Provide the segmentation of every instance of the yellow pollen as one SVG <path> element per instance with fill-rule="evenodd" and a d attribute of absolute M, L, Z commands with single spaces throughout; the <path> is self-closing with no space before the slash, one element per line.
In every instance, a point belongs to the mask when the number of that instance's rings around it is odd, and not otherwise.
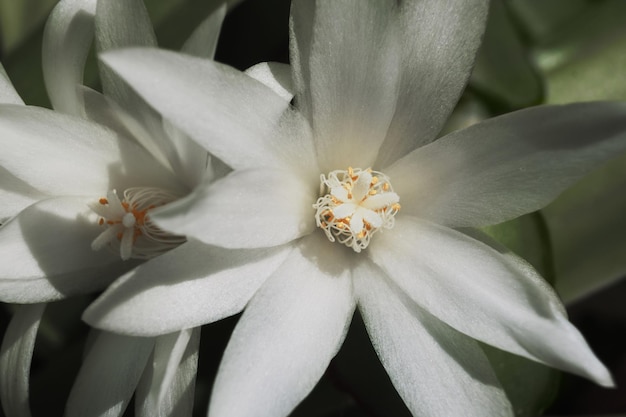
<path fill-rule="evenodd" d="M 394 227 L 394 217 L 400 208 L 398 195 L 393 190 L 386 175 L 369 168 L 365 170 L 349 167 L 345 170 L 332 171 L 327 175 L 321 175 L 320 196 L 313 206 L 316 210 L 316 225 L 323 229 L 326 235 L 331 242 L 337 241 L 359 252 L 368 246 L 372 236 L 379 230 Z M 336 216 L 340 211 L 343 217 Z"/>

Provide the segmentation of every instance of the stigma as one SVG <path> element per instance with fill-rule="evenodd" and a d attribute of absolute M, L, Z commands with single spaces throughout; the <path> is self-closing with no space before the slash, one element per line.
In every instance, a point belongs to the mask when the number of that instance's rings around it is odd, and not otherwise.
<path fill-rule="evenodd" d="M 313 206 L 316 210 L 315 218 L 317 226 L 321 228 L 332 243 L 336 241 L 349 247 L 358 253 L 369 245 L 372 235 L 381 229 L 388 229 L 394 226 L 394 217 L 400 209 L 399 197 L 393 190 L 387 176 L 370 168 L 364 170 L 350 167 L 346 170 L 337 170 L 320 176 L 320 196 Z"/>
<path fill-rule="evenodd" d="M 171 202 L 180 197 L 166 190 L 146 187 L 126 188 L 121 199 L 114 190 L 108 192 L 106 198 L 100 198 L 97 203 L 90 204 L 90 208 L 99 216 L 98 223 L 104 230 L 92 241 L 91 248 L 96 251 L 106 247 L 118 252 L 123 260 L 134 259 L 149 259 L 165 252 L 185 242 L 185 237 L 173 235 L 162 230 L 150 220 L 150 211 L 155 208 Z"/>

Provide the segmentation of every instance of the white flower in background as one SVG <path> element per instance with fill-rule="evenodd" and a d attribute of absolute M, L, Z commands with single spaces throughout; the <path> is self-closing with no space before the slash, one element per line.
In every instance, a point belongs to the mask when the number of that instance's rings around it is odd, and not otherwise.
<path fill-rule="evenodd" d="M 138 335 L 155 335 L 211 321 L 224 305 L 223 297 L 239 290 L 252 296 L 226 349 L 212 394 L 209 416 L 285 416 L 310 392 L 342 344 L 355 307 L 359 309 L 377 353 L 408 408 L 416 415 L 511 415 L 513 411 L 477 341 L 592 379 L 603 386 L 612 386 L 612 378 L 568 319 L 553 289 L 524 261 L 470 228 L 499 223 L 540 208 L 591 169 L 626 149 L 626 105 L 605 103 L 536 108 L 502 116 L 434 140 L 461 93 L 483 30 L 487 1 L 298 1 L 291 4 L 291 61 L 296 94 L 294 107 L 288 106 L 273 91 L 229 67 L 165 51 L 137 49 L 107 53 L 103 59 L 163 115 L 235 170 L 213 184 L 204 183 L 189 197 L 155 211 L 154 221 L 165 229 L 227 248 L 263 248 L 287 253 L 283 262 L 252 257 L 249 271 L 227 257 L 215 268 L 216 276 L 202 279 L 186 272 L 180 281 L 170 279 L 173 251 L 121 279 L 86 311 L 84 318 L 97 327 Z"/>
<path fill-rule="evenodd" d="M 105 96 L 81 86 L 84 63 L 94 34 L 99 51 L 130 45 L 155 46 L 156 40 L 145 7 L 140 0 L 119 0 L 95 1 L 61 0 L 49 18 L 44 37 L 44 73 L 49 94 L 56 111 L 24 106 L 4 72 L 0 72 L 0 104 L 0 128 L 0 140 L 2 144 L 0 188 L 2 228 L 0 232 L 0 301 L 35 305 L 22 307 L 9 327 L 0 352 L 0 368 L 3 380 L 0 398 L 8 415 L 28 416 L 28 374 L 38 325 L 46 303 L 73 295 L 102 289 L 125 271 L 175 248 L 180 257 L 202 255 L 189 264 L 189 270 L 201 276 L 212 253 L 208 246 L 165 231 L 151 221 L 152 210 L 171 203 L 190 192 L 199 182 L 210 181 L 226 171 L 218 164 L 212 164 L 207 152 L 161 118 L 121 80 L 107 68 L 100 69 Z M 157 338 L 138 338 L 101 334 L 86 358 L 68 402 L 67 415 L 84 416 L 107 409 L 114 415 L 123 412 L 137 386 L 136 415 L 155 416 L 190 407 L 193 403 L 193 387 L 199 340 L 199 329 L 185 329 Z M 198 27 L 183 47 L 184 52 L 209 61 L 213 56 L 226 7 L 221 6 Z M 270 82 L 269 66 L 261 65 L 252 69 L 252 74 Z"/>

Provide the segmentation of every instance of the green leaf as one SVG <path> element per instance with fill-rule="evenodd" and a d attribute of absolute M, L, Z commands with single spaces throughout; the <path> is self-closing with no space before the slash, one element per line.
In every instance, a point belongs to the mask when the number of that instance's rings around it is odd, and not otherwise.
<path fill-rule="evenodd" d="M 545 1 L 541 0 L 537 1 L 521 0 L 508 0 L 507 4 L 524 28 L 527 35 L 535 41 L 539 42 L 544 41 L 557 34 L 562 26 L 577 16 L 581 16 L 589 6 L 589 0 L 553 0 Z"/>
<path fill-rule="evenodd" d="M 517 109 L 538 103 L 541 99 L 542 91 L 540 80 L 529 60 L 527 47 L 523 44 L 520 36 L 512 23 L 508 13 L 501 0 L 493 0 L 491 3 L 490 12 L 484 39 L 478 54 L 473 73 L 470 82 L 472 86 L 504 106 L 508 110 Z"/>
<path fill-rule="evenodd" d="M 545 78 L 547 103 L 564 103 L 580 101 L 626 99 L 626 26 L 623 19 L 626 14 L 626 2 L 619 0 L 606 0 L 586 9 L 585 13 L 569 21 L 553 39 L 540 45 L 535 54 L 535 58 Z"/>
<path fill-rule="evenodd" d="M 542 210 L 551 234 L 553 246 L 556 275 L 555 287 L 565 302 L 572 302 L 591 293 L 626 277 L 626 192 L 626 156 L 621 156 L 585 178 L 576 185 L 565 192 L 551 204 Z"/>
<path fill-rule="evenodd" d="M 490 345 L 480 344 L 488 358 L 513 407 L 516 417 L 531 417 L 542 415 L 543 411 L 553 402 L 558 390 L 560 378 L 560 372 L 546 366 L 530 360 L 498 349 Z"/>

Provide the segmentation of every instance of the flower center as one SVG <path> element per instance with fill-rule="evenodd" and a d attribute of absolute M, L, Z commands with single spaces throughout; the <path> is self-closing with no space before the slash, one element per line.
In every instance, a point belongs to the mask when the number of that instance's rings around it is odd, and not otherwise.
<path fill-rule="evenodd" d="M 170 192 L 159 188 L 137 187 L 124 190 L 122 201 L 118 196 L 116 190 L 109 191 L 106 198 L 100 198 L 98 202 L 90 205 L 91 209 L 100 216 L 98 223 L 106 229 L 91 243 L 92 249 L 97 251 L 107 246 L 120 253 L 121 259 L 126 260 L 131 258 L 142 259 L 148 259 L 161 254 L 185 242 L 185 237 L 173 235 L 163 231 L 152 222 L 149 214 L 152 209 L 166 204 L 180 197 Z"/>
<path fill-rule="evenodd" d="M 316 210 L 316 224 L 324 231 L 331 242 L 337 241 L 351 248 L 357 253 L 368 246 L 372 235 L 380 229 L 393 227 L 395 214 L 400 210 L 399 197 L 393 190 L 387 176 L 369 168 L 365 170 L 349 167 L 348 170 L 338 170 L 330 172 L 327 176 L 321 175 L 320 194 L 321 196 L 313 206 Z"/>

